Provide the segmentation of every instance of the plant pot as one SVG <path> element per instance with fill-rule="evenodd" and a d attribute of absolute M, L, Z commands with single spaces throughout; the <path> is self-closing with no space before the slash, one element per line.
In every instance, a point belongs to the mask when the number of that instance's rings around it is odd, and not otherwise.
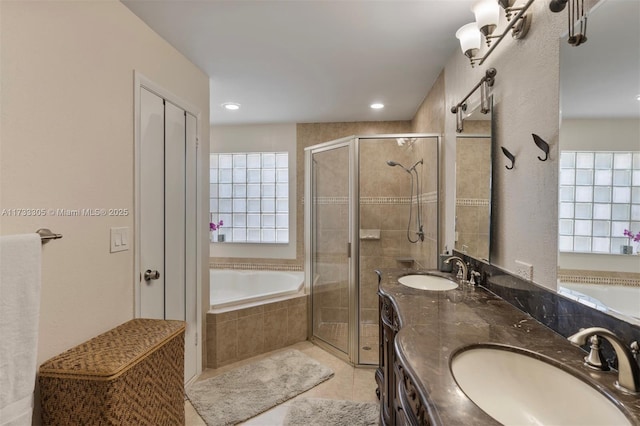
<path fill-rule="evenodd" d="M 217 239 L 218 242 L 224 242 L 226 241 L 226 237 L 225 234 L 218 234 Z"/>
<path fill-rule="evenodd" d="M 629 245 L 621 245 L 621 253 L 624 254 L 633 254 L 633 246 Z"/>

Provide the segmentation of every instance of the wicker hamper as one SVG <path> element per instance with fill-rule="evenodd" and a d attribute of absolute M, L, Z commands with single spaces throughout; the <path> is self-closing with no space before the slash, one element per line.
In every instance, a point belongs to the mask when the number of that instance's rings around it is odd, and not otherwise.
<path fill-rule="evenodd" d="M 39 383 L 43 425 L 183 425 L 185 421 L 184 406 L 184 322 L 146 319 L 134 319 L 69 350 L 45 362 L 39 368 Z"/>

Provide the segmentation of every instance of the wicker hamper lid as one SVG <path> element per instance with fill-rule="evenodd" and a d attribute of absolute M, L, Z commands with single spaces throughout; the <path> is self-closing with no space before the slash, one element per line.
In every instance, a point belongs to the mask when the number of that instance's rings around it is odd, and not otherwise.
<path fill-rule="evenodd" d="M 112 380 L 148 356 L 165 343 L 185 331 L 185 323 L 181 321 L 148 319 L 133 319 L 121 325 L 64 352 L 48 360 L 40 366 L 39 373 L 41 377 L 55 377 L 97 380 Z"/>

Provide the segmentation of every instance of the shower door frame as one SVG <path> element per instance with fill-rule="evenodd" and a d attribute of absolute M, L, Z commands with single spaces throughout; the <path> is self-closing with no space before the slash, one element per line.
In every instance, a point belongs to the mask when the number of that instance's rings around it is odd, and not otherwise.
<path fill-rule="evenodd" d="M 357 195 L 357 178 L 354 172 L 357 168 L 357 137 L 351 136 L 331 141 L 305 148 L 305 206 L 304 210 L 305 220 L 305 283 L 306 291 L 309 296 L 308 323 L 308 332 L 309 340 L 341 359 L 353 364 L 358 361 L 352 358 L 355 350 L 357 352 L 357 328 L 358 307 L 357 286 L 353 283 L 357 283 L 355 274 L 357 262 L 356 249 L 354 242 L 354 223 L 353 200 Z M 313 215 L 313 204 L 314 190 L 312 184 L 313 154 L 333 150 L 340 148 L 348 148 L 349 162 L 348 184 L 349 188 L 348 204 L 348 232 L 349 238 L 347 250 L 348 260 L 348 320 L 347 353 L 344 352 L 314 335 L 313 318 L 312 266 L 313 262 L 312 255 L 313 240 L 311 222 Z"/>
<path fill-rule="evenodd" d="M 441 170 L 442 154 L 442 135 L 435 133 L 399 133 L 390 134 L 354 135 L 314 145 L 304 149 L 305 153 L 304 237 L 305 249 L 305 291 L 309 295 L 308 324 L 308 332 L 309 340 L 331 353 L 355 366 L 372 368 L 378 366 L 374 364 L 361 364 L 359 347 L 360 341 L 360 284 L 359 280 L 360 268 L 360 202 L 359 180 L 360 176 L 360 141 L 371 139 L 424 138 L 436 138 L 436 175 L 437 201 L 436 218 L 437 228 L 436 244 L 439 251 L 441 247 L 443 225 L 440 221 L 443 197 Z M 346 354 L 313 334 L 313 294 L 311 290 L 312 284 L 312 249 L 314 241 L 311 234 L 311 223 L 313 207 L 312 168 L 312 157 L 314 153 L 335 149 L 342 147 L 349 147 L 349 197 L 348 201 L 349 239 L 349 300 L 348 353 Z"/>

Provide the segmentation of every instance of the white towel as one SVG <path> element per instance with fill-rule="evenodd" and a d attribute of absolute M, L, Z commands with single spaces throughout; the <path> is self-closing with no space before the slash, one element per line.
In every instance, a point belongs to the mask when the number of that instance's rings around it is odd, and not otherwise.
<path fill-rule="evenodd" d="M 1 340 L 0 349 L 0 426 L 11 425 L 31 425 L 33 405 L 33 395 L 35 383 L 37 363 L 37 344 L 40 304 L 41 270 L 41 239 L 39 235 L 35 234 L 7 236 L 0 237 L 0 336 Z"/>

